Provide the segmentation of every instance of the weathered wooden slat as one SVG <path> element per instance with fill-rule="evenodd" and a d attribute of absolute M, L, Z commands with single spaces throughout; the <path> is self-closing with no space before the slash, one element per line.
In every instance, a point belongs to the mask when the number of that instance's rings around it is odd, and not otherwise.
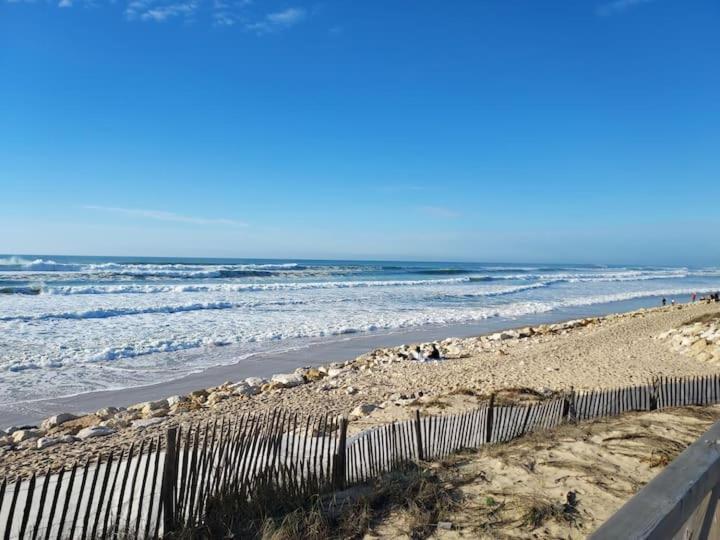
<path fill-rule="evenodd" d="M 100 538 L 105 539 L 107 535 L 107 529 L 110 515 L 112 510 L 113 494 L 116 493 L 117 482 L 119 475 L 120 469 L 123 468 L 127 471 L 130 465 L 130 461 L 124 462 L 125 450 L 121 449 L 120 456 L 118 460 L 110 489 L 104 517 L 103 520 L 103 525 Z M 118 502 L 116 511 L 120 514 L 121 504 L 122 503 Z"/>
<path fill-rule="evenodd" d="M 70 527 L 69 538 L 75 538 L 75 527 L 76 527 L 82 504 L 82 500 L 85 492 L 85 486 L 90 465 L 91 461 L 90 459 L 87 459 L 83 472 L 79 492 L 78 499 L 76 503 L 75 510 L 72 522 Z M 67 499 L 66 502 L 70 502 Z"/>
<path fill-rule="evenodd" d="M 138 500 L 136 518 L 134 528 L 133 528 L 135 537 L 138 537 L 140 532 L 140 526 L 141 522 L 143 505 L 150 465 L 154 449 L 154 441 L 152 438 L 150 441 L 148 450 L 146 454 L 145 464 L 143 470 Z"/>
<path fill-rule="evenodd" d="M 161 436 L 158 436 L 156 445 L 152 477 L 151 488 L 150 486 L 149 502 L 145 527 L 144 537 L 148 539 L 153 516 L 154 503 L 157 496 L 156 488 L 159 471 L 159 467 L 161 450 Z M 159 514 L 157 518 L 156 524 L 159 523 Z M 157 505 L 161 506 L 160 501 Z"/>
<path fill-rule="evenodd" d="M 36 513 L 37 514 L 33 528 L 32 540 L 36 540 L 37 536 L 38 536 L 44 512 L 49 483 L 51 475 L 49 469 L 47 469 L 44 477 L 43 486 L 42 484 L 40 499 Z"/>
<path fill-rule="evenodd" d="M 33 473 L 28 484 L 24 507 L 22 515 L 20 529 L 19 538 L 24 539 L 31 510 L 33 502 L 33 498 L 36 481 L 36 477 L 35 473 Z"/>
<path fill-rule="evenodd" d="M 20 476 L 17 476 L 15 482 L 13 486 L 13 493 L 9 509 L 8 516 L 5 529 L 4 540 L 9 540 L 11 535 L 15 509 L 22 481 Z"/>
<path fill-rule="evenodd" d="M 52 532 L 52 526 L 59 498 L 63 480 L 65 469 L 64 468 L 60 470 L 57 476 L 56 483 L 48 516 L 47 524 L 45 530 L 45 540 L 49 540 Z"/>
<path fill-rule="evenodd" d="M 93 539 L 97 538 L 98 527 L 102 514 L 102 510 L 104 505 L 104 501 L 113 461 L 113 453 L 111 450 L 105 465 L 105 469 L 101 486 L 100 493 L 98 498 L 97 507 L 95 511 L 95 518 L 90 538 Z M 108 502 L 108 508 L 110 505 Z"/>
<path fill-rule="evenodd" d="M 68 484 L 65 494 L 64 499 L 63 507 L 61 513 L 59 522 L 57 535 L 56 539 L 59 540 L 63 539 L 64 526 L 66 519 L 75 478 L 76 474 L 77 466 L 77 462 L 75 462 L 72 467 Z"/>
<path fill-rule="evenodd" d="M 83 525 L 81 539 L 85 540 L 88 530 L 89 520 L 91 515 L 94 502 L 94 498 L 95 490 L 100 470 L 101 462 L 101 457 L 99 453 L 98 455 L 92 480 L 87 502 L 85 509 L 85 513 L 83 517 Z"/>
<path fill-rule="evenodd" d="M 120 524 L 125 492 L 133 457 L 134 443 L 130 448 L 128 454 L 128 462 L 124 473 L 117 505 L 118 510 L 116 515 L 113 529 L 116 535 L 120 529 Z M 134 495 L 135 483 L 138 472 L 140 460 L 144 446 L 144 441 L 141 442 L 136 459 L 137 463 L 133 474 L 133 478 L 131 483 L 130 498 L 128 502 L 128 508 L 126 518 L 124 531 L 129 534 L 129 526 L 131 510 L 132 510 L 131 503 Z"/>

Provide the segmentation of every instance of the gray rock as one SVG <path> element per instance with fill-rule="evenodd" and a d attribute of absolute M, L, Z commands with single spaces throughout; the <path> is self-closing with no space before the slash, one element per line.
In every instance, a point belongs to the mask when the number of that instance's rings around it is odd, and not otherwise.
<path fill-rule="evenodd" d="M 68 413 L 62 413 L 57 415 L 50 417 L 46 419 L 42 422 L 40 427 L 44 430 L 48 430 L 56 427 L 66 422 L 77 419 L 78 417 L 72 414 Z"/>
<path fill-rule="evenodd" d="M 172 407 L 173 406 L 177 404 L 182 403 L 189 401 L 189 398 L 186 396 L 175 395 L 168 398 L 167 399 L 168 406 Z"/>
<path fill-rule="evenodd" d="M 253 396 L 260 392 L 260 386 L 251 386 L 244 382 L 241 382 L 231 386 L 232 393 L 236 395 Z"/>
<path fill-rule="evenodd" d="M 37 440 L 37 449 L 43 449 L 57 444 L 61 441 L 57 438 L 51 437 L 42 437 Z"/>
<path fill-rule="evenodd" d="M 135 428 L 142 429 L 155 425 L 157 425 L 163 422 L 163 418 L 150 418 L 137 420 L 132 421 L 131 425 Z"/>
<path fill-rule="evenodd" d="M 113 434 L 115 431 L 114 429 L 104 426 L 94 426 L 92 427 L 88 427 L 81 430 L 77 433 L 77 438 L 81 440 L 85 440 L 91 438 L 101 437 Z"/>

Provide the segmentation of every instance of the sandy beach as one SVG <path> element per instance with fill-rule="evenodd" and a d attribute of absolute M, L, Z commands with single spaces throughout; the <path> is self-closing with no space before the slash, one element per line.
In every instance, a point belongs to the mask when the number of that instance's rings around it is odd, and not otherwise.
<path fill-rule="evenodd" d="M 385 347 L 368 352 L 351 361 L 301 369 L 268 380 L 258 379 L 230 383 L 165 400 L 151 401 L 126 409 L 107 408 L 85 416 L 54 419 L 26 432 L 27 437 L 10 434 L 3 436 L 0 464 L 7 475 L 63 466 L 73 461 L 161 432 L 171 425 L 199 422 L 250 411 L 285 409 L 304 415 L 351 415 L 350 432 L 356 432 L 374 424 L 410 417 L 419 408 L 423 414 L 436 414 L 473 407 L 488 393 L 512 389 L 524 389 L 545 394 L 574 388 L 578 390 L 638 384 L 657 376 L 689 376 L 717 373 L 720 362 L 709 353 L 701 361 L 662 338 L 673 330 L 699 319 L 712 321 L 720 315 L 719 304 L 698 303 L 640 310 L 598 318 L 588 318 L 468 338 L 447 338 L 435 343 L 442 355 L 442 360 L 418 362 L 409 358 L 415 346 Z M 423 354 L 430 354 L 432 343 L 422 344 Z M 38 449 L 40 439 L 48 442 L 48 448 Z M 83 431 L 95 432 L 81 441 Z"/>

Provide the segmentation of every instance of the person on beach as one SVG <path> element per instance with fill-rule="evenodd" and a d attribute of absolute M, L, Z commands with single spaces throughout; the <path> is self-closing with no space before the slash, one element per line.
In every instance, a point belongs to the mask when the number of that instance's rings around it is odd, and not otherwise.
<path fill-rule="evenodd" d="M 694 302 L 696 301 L 697 295 L 694 291 L 691 295 L 691 301 Z"/>
<path fill-rule="evenodd" d="M 662 298 L 662 306 L 666 306 L 667 302 L 666 298 Z"/>
<path fill-rule="evenodd" d="M 420 347 L 416 346 L 414 351 L 412 351 L 412 356 L 414 360 L 421 362 L 425 362 L 426 360 L 424 353 L 422 352 Z"/>
<path fill-rule="evenodd" d="M 428 359 L 433 360 L 437 360 L 441 359 L 441 355 L 439 350 L 435 344 L 433 343 L 432 345 L 432 349 L 428 357 Z"/>
<path fill-rule="evenodd" d="M 673 298 L 671 301 L 671 305 L 673 306 L 675 305 L 675 301 Z"/>

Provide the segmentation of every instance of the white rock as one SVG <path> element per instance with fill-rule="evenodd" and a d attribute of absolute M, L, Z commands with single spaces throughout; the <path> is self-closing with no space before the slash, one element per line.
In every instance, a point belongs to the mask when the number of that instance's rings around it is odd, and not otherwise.
<path fill-rule="evenodd" d="M 186 396 L 176 395 L 168 398 L 167 399 L 168 406 L 171 407 L 180 403 L 186 402 L 190 399 Z"/>
<path fill-rule="evenodd" d="M 290 388 L 298 386 L 304 384 L 305 382 L 304 378 L 298 374 L 293 373 L 291 374 L 277 374 L 272 376 L 272 381 L 282 384 L 286 388 Z"/>
<path fill-rule="evenodd" d="M 351 395 L 353 395 L 357 393 L 358 391 L 358 389 L 354 387 L 350 386 L 345 389 L 346 394 Z"/>
<path fill-rule="evenodd" d="M 162 400 L 145 402 L 132 405 L 127 409 L 131 410 L 152 411 L 154 410 L 166 408 L 168 407 L 168 401 L 165 399 Z"/>
<path fill-rule="evenodd" d="M 15 444 L 32 439 L 40 438 L 43 434 L 42 431 L 35 429 L 24 429 L 12 432 L 12 439 Z"/>
<path fill-rule="evenodd" d="M 77 441 L 78 440 L 75 436 L 69 435 L 63 435 L 65 436 L 61 436 L 58 440 L 58 442 L 65 443 L 73 443 Z"/>
<path fill-rule="evenodd" d="M 258 377 L 249 377 L 244 380 L 244 381 L 248 386 L 253 387 L 260 387 L 268 382 L 266 379 Z"/>
<path fill-rule="evenodd" d="M 42 422 L 40 427 L 44 430 L 48 430 L 58 426 L 64 423 L 77 418 L 78 417 L 74 415 L 69 413 L 63 413 L 50 417 L 46 419 Z"/>
<path fill-rule="evenodd" d="M 260 386 L 251 386 L 244 382 L 240 382 L 242 383 L 237 383 L 231 386 L 232 393 L 236 395 L 253 396 L 260 392 Z"/>
<path fill-rule="evenodd" d="M 162 423 L 164 419 L 158 418 L 149 418 L 145 419 L 135 420 L 131 422 L 132 427 L 142 429 L 155 425 Z"/>
<path fill-rule="evenodd" d="M 344 373 L 345 370 L 340 368 L 330 368 L 327 373 L 327 377 L 329 378 L 333 378 L 338 376 L 343 373 Z"/>
<path fill-rule="evenodd" d="M 91 438 L 106 436 L 115 433 L 115 430 L 105 426 L 95 426 L 91 427 L 88 427 L 81 430 L 77 433 L 77 438 L 81 440 L 85 440 Z"/>

